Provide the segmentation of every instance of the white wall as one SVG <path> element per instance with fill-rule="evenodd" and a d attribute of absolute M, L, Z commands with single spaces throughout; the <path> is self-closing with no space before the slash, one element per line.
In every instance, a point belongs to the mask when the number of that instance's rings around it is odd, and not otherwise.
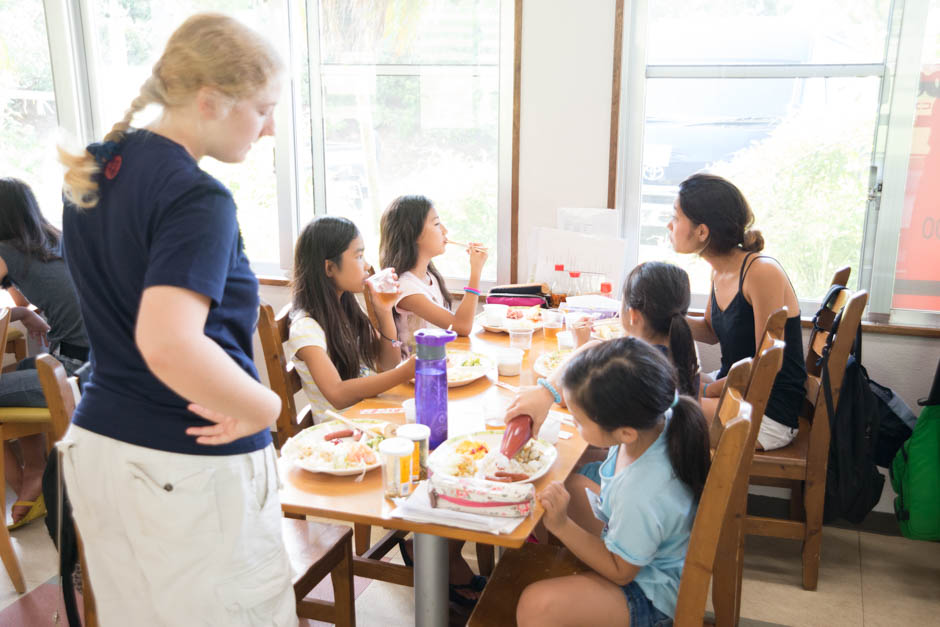
<path fill-rule="evenodd" d="M 523 4 L 519 190 L 519 280 L 527 280 L 530 274 L 529 235 L 534 227 L 555 225 L 555 212 L 558 207 L 606 207 L 613 55 L 614 0 L 553 0 L 549 2 L 528 1 Z"/>

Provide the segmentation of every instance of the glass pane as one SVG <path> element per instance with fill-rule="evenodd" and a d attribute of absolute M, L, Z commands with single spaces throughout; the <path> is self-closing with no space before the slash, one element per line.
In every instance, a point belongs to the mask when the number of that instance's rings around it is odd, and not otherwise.
<path fill-rule="evenodd" d="M 444 65 L 494 65 L 498 63 L 499 0 L 379 0 L 353 2 L 349 0 L 320 0 L 321 55 L 323 64 L 421 64 Z"/>
<path fill-rule="evenodd" d="M 937 100 L 940 95 L 940 1 L 934 0 L 930 6 L 923 51 L 919 92 L 917 96 L 913 138 L 899 244 L 893 303 L 894 308 L 940 312 L 940 213 L 936 210 L 940 202 L 940 145 L 940 105 Z"/>
<path fill-rule="evenodd" d="M 42 0 L 22 0 L 14 2 L 0 2 L 0 147 L 0 176 L 18 178 L 31 186 L 46 217 L 54 224 L 61 225 L 62 204 L 61 200 L 62 176 L 55 149 L 58 123 L 45 18 Z"/>
<path fill-rule="evenodd" d="M 108 129 L 121 118 L 161 53 L 169 36 L 191 14 L 206 11 L 224 12 L 256 29 L 274 42 L 287 39 L 271 29 L 280 21 L 273 15 L 274 3 L 261 0 L 94 0 L 89 3 L 95 37 L 92 59 L 98 108 L 95 113 L 99 128 Z M 242 164 L 223 164 L 210 158 L 203 159 L 199 165 L 227 186 L 232 192 L 238 207 L 238 216 L 248 255 L 253 262 L 279 263 L 276 182 L 274 163 L 274 139 L 269 137 L 257 142 Z M 135 118 L 134 125 L 140 127 L 152 120 L 159 110 L 153 109 L 141 113 Z"/>
<path fill-rule="evenodd" d="M 378 262 L 379 218 L 390 201 L 401 194 L 423 194 L 431 199 L 454 240 L 484 242 L 491 252 L 483 273 L 484 279 L 495 279 L 496 265 L 498 154 L 498 72 L 471 73 L 459 70 L 451 72 L 404 76 L 334 73 L 323 76 L 326 189 L 327 212 L 351 218 L 362 230 L 372 263 Z M 469 271 L 465 252 L 452 246 L 434 262 L 445 276 L 466 277 Z"/>
<path fill-rule="evenodd" d="M 688 176 L 703 169 L 727 177 L 743 191 L 755 215 L 755 225 L 765 237 L 766 253 L 780 259 L 801 299 L 819 299 L 826 291 L 833 271 L 846 263 L 858 267 L 867 197 L 867 187 L 879 93 L 879 78 L 829 79 L 653 79 L 648 81 L 641 213 L 640 260 L 669 259 L 688 269 L 694 293 L 706 293 L 709 285 L 710 266 L 696 256 L 678 256 L 672 251 L 666 230 L 679 184 Z"/>
<path fill-rule="evenodd" d="M 890 0 L 838 0 L 823 2 L 816 0 L 788 0 L 777 2 L 762 0 L 682 0 L 649 2 L 648 64 L 812 64 L 883 63 Z"/>

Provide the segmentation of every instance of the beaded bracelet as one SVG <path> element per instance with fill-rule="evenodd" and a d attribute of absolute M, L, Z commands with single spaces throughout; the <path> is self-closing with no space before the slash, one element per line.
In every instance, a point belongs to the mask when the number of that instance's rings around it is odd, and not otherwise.
<path fill-rule="evenodd" d="M 544 378 L 537 378 L 537 384 L 541 386 L 545 389 L 550 392 L 553 397 L 555 403 L 561 403 L 562 397 L 556 389 L 551 383 L 551 382 Z"/>
<path fill-rule="evenodd" d="M 479 297 L 481 294 L 480 290 L 467 286 L 463 288 L 463 291 L 467 293 L 473 294 Z"/>

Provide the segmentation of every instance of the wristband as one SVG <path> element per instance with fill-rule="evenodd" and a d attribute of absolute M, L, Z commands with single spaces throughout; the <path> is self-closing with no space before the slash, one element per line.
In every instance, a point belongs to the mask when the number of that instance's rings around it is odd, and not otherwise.
<path fill-rule="evenodd" d="M 704 387 L 702 390 L 702 397 L 705 398 L 707 397 L 707 389 L 710 383 L 705 383 Z"/>
<path fill-rule="evenodd" d="M 463 288 L 464 292 L 476 295 L 477 297 L 481 296 L 481 292 L 477 289 L 472 288 L 468 286 L 467 286 Z"/>
<path fill-rule="evenodd" d="M 553 396 L 554 402 L 560 404 L 562 401 L 561 395 L 559 393 L 551 383 L 547 379 L 543 378 L 537 378 L 537 384 L 541 386 L 550 392 Z"/>

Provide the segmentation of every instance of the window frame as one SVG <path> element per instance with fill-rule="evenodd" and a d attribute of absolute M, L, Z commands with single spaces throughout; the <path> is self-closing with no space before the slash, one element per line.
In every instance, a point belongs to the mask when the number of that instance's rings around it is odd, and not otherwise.
<path fill-rule="evenodd" d="M 253 271 L 262 276 L 283 278 L 289 275 L 293 260 L 293 246 L 301 227 L 314 217 L 326 213 L 324 148 L 322 106 L 320 76 L 319 10 L 307 10 L 305 21 L 302 2 L 319 8 L 317 0 L 271 0 L 278 31 L 285 33 L 285 41 L 273 42 L 284 56 L 289 76 L 281 102 L 275 110 L 275 145 L 274 149 L 278 232 L 277 262 L 252 262 Z M 59 125 L 68 143 L 84 146 L 101 138 L 107 129 L 98 128 L 96 112 L 101 109 L 94 89 L 96 70 L 93 63 L 95 42 L 88 0 L 43 0 Z M 499 92 L 498 131 L 497 230 L 497 282 L 483 282 L 482 289 L 510 279 L 513 251 L 510 237 L 512 173 L 515 72 L 516 5 L 522 0 L 499 0 L 499 60 L 497 65 Z M 302 207 L 300 187 L 303 178 L 299 160 L 302 74 L 305 70 L 305 57 L 310 69 L 311 138 L 314 207 Z M 466 281 L 466 277 L 447 277 L 448 288 L 459 289 Z M 469 67 L 458 71 L 492 71 L 489 66 L 482 68 Z M 397 66 L 374 66 L 379 74 Z M 455 66 L 439 66 L 450 70 Z"/>
<path fill-rule="evenodd" d="M 770 64 L 648 65 L 646 60 L 649 18 L 648 0 L 631 1 L 621 48 L 631 52 L 614 61 L 623 64 L 618 119 L 617 166 L 612 172 L 616 208 L 621 214 L 621 235 L 627 242 L 627 268 L 632 268 L 638 262 L 647 83 L 647 79 L 742 78 L 830 78 L 879 77 L 881 81 L 881 109 L 875 125 L 868 205 L 866 210 L 860 254 L 854 277 L 857 288 L 870 291 L 867 320 L 940 327 L 940 313 L 895 309 L 891 307 L 894 291 L 895 271 L 913 129 L 914 107 L 921 68 L 921 52 L 930 0 L 894 0 L 889 10 L 883 63 L 835 64 Z M 693 293 L 691 307 L 702 309 L 708 304 L 708 294 Z M 800 299 L 803 314 L 818 309 L 819 301 Z"/>

